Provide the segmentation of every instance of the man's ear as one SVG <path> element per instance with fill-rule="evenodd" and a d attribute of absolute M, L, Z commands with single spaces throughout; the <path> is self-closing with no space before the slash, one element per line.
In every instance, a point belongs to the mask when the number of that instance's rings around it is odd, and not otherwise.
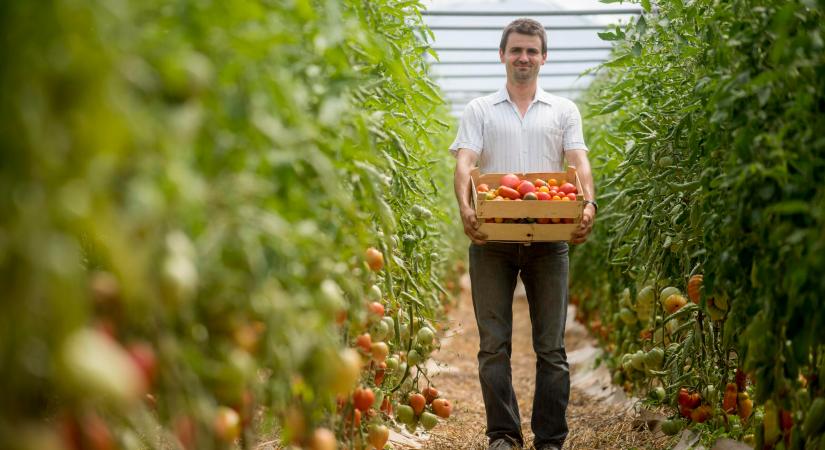
<path fill-rule="evenodd" d="M 547 54 L 546 52 L 542 54 L 542 60 L 541 64 L 544 65 L 547 60 Z"/>
<path fill-rule="evenodd" d="M 503 63 L 505 63 L 504 51 L 500 49 L 499 50 L 500 61 Z"/>

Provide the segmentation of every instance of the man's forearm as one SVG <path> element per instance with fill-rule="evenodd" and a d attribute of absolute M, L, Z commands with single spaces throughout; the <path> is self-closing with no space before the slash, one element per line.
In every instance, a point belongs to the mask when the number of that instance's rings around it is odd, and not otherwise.
<path fill-rule="evenodd" d="M 458 155 L 454 177 L 454 189 L 460 212 L 471 207 L 470 200 L 471 178 L 470 174 L 475 163 L 469 155 L 465 154 L 466 150 L 460 150 Z"/>
<path fill-rule="evenodd" d="M 567 159 L 569 164 L 576 166 L 576 171 L 582 186 L 582 194 L 585 200 L 594 201 L 596 200 L 596 195 L 591 167 L 585 150 L 573 150 L 566 154 Z"/>
<path fill-rule="evenodd" d="M 592 173 L 589 163 L 585 163 L 581 169 L 576 168 L 579 175 L 580 182 L 582 183 L 583 195 L 585 200 L 594 201 L 596 200 L 596 195 Z"/>
<path fill-rule="evenodd" d="M 470 181 L 470 176 L 469 171 L 457 164 L 454 180 L 454 189 L 459 208 L 461 210 L 465 209 L 470 207 L 469 199 Z"/>

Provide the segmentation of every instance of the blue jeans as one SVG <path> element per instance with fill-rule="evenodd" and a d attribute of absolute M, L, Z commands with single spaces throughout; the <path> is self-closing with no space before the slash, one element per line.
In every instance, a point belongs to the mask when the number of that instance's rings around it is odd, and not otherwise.
<path fill-rule="evenodd" d="M 570 387 L 569 368 L 564 347 L 564 335 L 567 306 L 568 264 L 568 243 L 534 243 L 530 245 L 491 242 L 483 245 L 471 244 L 469 251 L 470 269 L 474 310 L 480 335 L 479 374 L 487 419 L 487 435 L 491 442 L 503 438 L 523 444 L 519 410 L 512 384 L 510 359 L 512 348 L 512 305 L 514 291 L 519 273 L 526 289 L 532 328 L 533 347 L 537 356 L 535 389 L 531 425 L 537 448 L 549 444 L 562 445 L 568 433 L 566 414 Z"/>

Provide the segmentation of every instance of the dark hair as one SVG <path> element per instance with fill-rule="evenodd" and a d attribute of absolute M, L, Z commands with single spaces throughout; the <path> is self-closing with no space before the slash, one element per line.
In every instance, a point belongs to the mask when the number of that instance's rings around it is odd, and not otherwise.
<path fill-rule="evenodd" d="M 535 20 L 527 18 L 519 18 L 507 25 L 503 31 L 499 49 L 504 52 L 506 48 L 506 44 L 510 33 L 514 31 L 518 33 L 533 36 L 538 36 L 541 41 L 541 48 L 542 54 L 547 54 L 547 40 L 545 30 L 542 24 Z"/>

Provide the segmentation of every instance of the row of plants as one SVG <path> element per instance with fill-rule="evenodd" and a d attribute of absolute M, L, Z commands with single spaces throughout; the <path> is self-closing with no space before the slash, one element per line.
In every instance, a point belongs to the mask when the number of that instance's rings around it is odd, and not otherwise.
<path fill-rule="evenodd" d="M 820 131 L 825 125 L 825 31 L 822 1 L 748 0 L 718 1 L 642 0 L 642 15 L 600 34 L 617 48 L 586 95 L 588 135 L 601 206 L 593 238 L 572 254 L 572 301 L 578 304 L 578 316 L 599 338 L 614 381 L 649 404 L 671 406 L 672 415 L 661 429 L 672 435 L 688 425 L 702 430 L 706 445 L 722 435 L 743 440 L 760 449 L 824 448 L 825 439 L 825 313 L 820 306 L 825 274 L 825 142 Z"/>
<path fill-rule="evenodd" d="M 374 1 L 204 2 L 188 0 L 132 2 L 54 0 L 45 2 L 2 2 L 0 24 L 3 31 L 0 116 L 0 309 L 0 447 L 18 449 L 251 448 L 265 441 L 313 449 L 385 447 L 390 427 L 432 428 L 452 407 L 426 379 L 426 360 L 438 344 L 439 319 L 463 268 L 455 244 L 460 230 L 452 225 L 451 173 L 445 146 L 451 119 L 423 60 L 432 37 L 423 25 L 418 2 L 387 0 Z"/>

